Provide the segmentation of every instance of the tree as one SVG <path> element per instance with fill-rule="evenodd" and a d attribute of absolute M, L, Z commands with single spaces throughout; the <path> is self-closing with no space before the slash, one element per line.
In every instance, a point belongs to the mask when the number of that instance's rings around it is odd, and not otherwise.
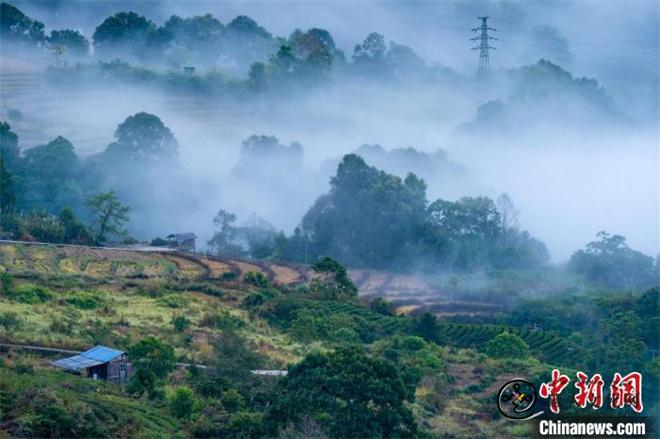
<path fill-rule="evenodd" d="M 385 299 L 381 297 L 377 297 L 369 303 L 369 308 L 373 311 L 382 315 L 391 316 L 395 314 L 392 305 Z"/>
<path fill-rule="evenodd" d="M 404 403 L 414 401 L 414 387 L 405 383 L 395 365 L 384 359 L 368 356 L 359 346 L 341 347 L 332 353 L 324 354 L 316 353 L 308 355 L 298 364 L 290 367 L 288 375 L 278 383 L 271 406 L 267 409 L 265 423 L 274 436 L 276 430 L 291 423 L 299 425 L 309 418 L 323 427 L 325 433 L 332 437 L 412 437 L 417 433 L 417 427 L 411 411 Z"/>
<path fill-rule="evenodd" d="M 18 146 L 18 136 L 11 130 L 11 126 L 6 122 L 2 121 L 0 124 L 0 156 L 3 160 L 5 165 L 9 171 L 13 171 L 20 158 L 20 150 Z"/>
<path fill-rule="evenodd" d="M 242 15 L 236 17 L 227 24 L 226 29 L 226 39 L 223 46 L 223 51 L 226 55 L 230 56 L 240 65 L 246 67 L 257 61 L 263 60 L 278 49 L 278 40 L 274 39 L 271 34 L 254 20 L 247 16 Z"/>
<path fill-rule="evenodd" d="M 409 332 L 414 335 L 422 338 L 427 341 L 436 343 L 437 344 L 441 344 L 443 340 L 440 339 L 440 326 L 436 316 L 428 312 L 425 312 L 419 316 L 411 323 Z"/>
<path fill-rule="evenodd" d="M 175 359 L 174 350 L 171 346 L 156 338 L 150 336 L 131 346 L 128 351 L 128 355 L 131 361 L 134 371 L 134 373 L 129 384 L 129 393 L 140 396 L 146 393 L 150 398 L 158 395 L 157 387 L 168 375 L 174 369 L 175 363 Z"/>
<path fill-rule="evenodd" d="M 569 263 L 569 269 L 584 276 L 590 282 L 611 288 L 647 288 L 657 285 L 657 279 L 655 275 L 653 258 L 630 248 L 626 243 L 626 238 L 620 235 L 611 235 L 606 232 L 602 231 L 597 234 L 598 240 L 587 243 L 585 250 L 579 250 L 573 254 Z"/>
<path fill-rule="evenodd" d="M 501 234 L 501 219 L 494 202 L 488 197 L 464 197 L 456 201 L 437 200 L 428 207 L 427 212 L 428 220 L 431 228 L 437 230 L 436 234 L 440 235 L 448 241 L 449 247 L 448 258 L 451 265 L 460 270 L 471 270 L 488 264 L 490 253 Z"/>
<path fill-rule="evenodd" d="M 31 148 L 25 151 L 21 166 L 22 187 L 19 202 L 20 207 L 27 210 L 34 209 L 43 209 L 51 213 L 56 213 L 65 206 L 80 207 L 82 200 L 82 191 L 77 180 L 79 175 L 80 163 L 72 144 L 62 136 L 58 136 L 49 143 Z"/>
<path fill-rule="evenodd" d="M 15 199 L 13 190 L 12 179 L 10 174 L 5 167 L 4 163 L 4 159 L 0 154 L 0 213 L 5 214 L 9 213 L 14 209 L 15 205 Z"/>
<path fill-rule="evenodd" d="M 89 51 L 89 42 L 79 31 L 70 29 L 66 29 L 62 30 L 57 30 L 51 31 L 50 35 L 46 38 L 47 43 L 52 46 L 60 46 L 67 52 L 77 57 L 82 57 L 87 55 Z"/>
<path fill-rule="evenodd" d="M 423 228 L 426 203 L 424 181 L 410 173 L 404 180 L 367 165 L 362 158 L 351 153 L 343 158 L 330 182 L 331 188 L 329 193 L 318 198 L 302 219 L 301 234 L 310 239 L 310 256 L 328 255 L 351 266 L 394 267 L 400 264 L 411 264 L 410 256 L 418 250 L 419 236 Z"/>
<path fill-rule="evenodd" d="M 384 36 L 374 32 L 368 35 L 363 42 L 355 47 L 353 58 L 356 63 L 372 63 L 384 60 L 387 48 Z"/>
<path fill-rule="evenodd" d="M 96 217 L 94 225 L 95 237 L 95 242 L 100 243 L 105 242 L 107 234 L 116 235 L 124 235 L 127 233 L 124 226 L 129 220 L 129 216 L 130 208 L 121 204 L 114 191 L 104 193 L 100 193 L 93 197 L 87 199 L 87 206 L 92 210 Z"/>
<path fill-rule="evenodd" d="M 503 236 L 506 236 L 511 229 L 516 229 L 518 225 L 518 217 L 519 213 L 509 195 L 503 192 L 496 200 L 496 206 L 499 213 Z"/>
<path fill-rule="evenodd" d="M 221 256 L 241 256 L 243 252 L 242 246 L 236 244 L 235 241 L 237 234 L 236 227 L 233 225 L 236 220 L 236 215 L 227 211 L 220 209 L 214 218 L 213 223 L 217 229 L 212 238 L 208 241 L 208 245 L 212 248 L 215 254 Z"/>
<path fill-rule="evenodd" d="M 646 346 L 641 339 L 643 327 L 642 321 L 636 313 L 632 311 L 622 311 L 617 313 L 605 320 L 605 336 L 602 343 L 605 353 L 604 357 L 605 365 L 610 371 L 629 370 L 638 370 L 642 366 L 646 350 Z"/>
<path fill-rule="evenodd" d="M 118 50 L 123 49 L 132 54 L 139 56 L 149 42 L 149 38 L 156 32 L 156 25 L 152 22 L 144 17 L 134 12 L 121 12 L 105 19 L 95 30 L 93 36 L 93 40 L 95 48 L 98 52 L 109 55 L 116 54 Z"/>
<path fill-rule="evenodd" d="M 528 356 L 529 347 L 523 339 L 514 334 L 506 332 L 502 332 L 489 341 L 486 345 L 485 350 L 488 355 L 498 358 L 524 359 Z"/>
<path fill-rule="evenodd" d="M 3 40 L 12 41 L 33 45 L 37 45 L 43 42 L 44 38 L 44 24 L 38 21 L 31 19 L 18 9 L 8 3 L 2 2 L 0 5 L 0 35 Z"/>
<path fill-rule="evenodd" d="M 180 419 L 190 419 L 194 411 L 196 402 L 193 391 L 189 388 L 184 386 L 181 386 L 176 388 L 176 389 L 169 399 L 170 409 L 173 415 Z"/>
<path fill-rule="evenodd" d="M 268 73 L 266 65 L 262 62 L 254 62 L 250 67 L 248 75 L 250 87 L 256 92 L 260 93 L 266 91 L 269 86 L 268 80 L 269 81 Z"/>
<path fill-rule="evenodd" d="M 322 282 L 312 282 L 311 287 L 312 291 L 319 292 L 329 295 L 333 299 L 338 300 L 347 299 L 349 300 L 357 298 L 357 288 L 350 279 L 344 266 L 337 261 L 327 256 L 317 260 L 312 266 L 313 271 L 322 276 Z"/>
<path fill-rule="evenodd" d="M 107 146 L 106 153 L 110 159 L 119 163 L 141 166 L 166 163 L 178 159 L 178 143 L 171 131 L 163 123 L 159 117 L 145 112 L 140 112 L 128 118 L 118 126 L 115 132 L 116 141 Z"/>

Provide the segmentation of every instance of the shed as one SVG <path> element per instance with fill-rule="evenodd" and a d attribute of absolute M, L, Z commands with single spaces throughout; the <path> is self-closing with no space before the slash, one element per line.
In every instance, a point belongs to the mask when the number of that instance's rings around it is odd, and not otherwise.
<path fill-rule="evenodd" d="M 132 372 L 131 365 L 125 352 L 113 349 L 105 346 L 98 345 L 90 349 L 74 356 L 53 361 L 49 364 L 63 368 L 68 371 L 96 379 L 108 381 L 117 384 L 122 384 L 127 382 Z"/>
<path fill-rule="evenodd" d="M 175 234 L 171 234 L 166 237 L 169 246 L 183 251 L 191 252 L 195 252 L 195 243 L 197 236 L 193 233 L 179 233 Z"/>

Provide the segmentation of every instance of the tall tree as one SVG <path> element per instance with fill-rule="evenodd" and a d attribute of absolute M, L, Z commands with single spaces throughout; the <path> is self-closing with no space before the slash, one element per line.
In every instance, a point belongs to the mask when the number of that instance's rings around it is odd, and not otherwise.
<path fill-rule="evenodd" d="M 178 157 L 178 143 L 171 131 L 163 123 L 159 117 L 145 112 L 140 112 L 128 118 L 118 126 L 115 132 L 116 141 L 107 146 L 106 153 L 110 159 L 141 166 L 168 162 L 174 160 Z"/>
<path fill-rule="evenodd" d="M 49 143 L 31 148 L 25 151 L 21 166 L 21 193 L 19 198 L 21 209 L 43 209 L 54 214 L 63 208 L 68 206 L 76 208 L 82 207 L 82 191 L 77 180 L 79 173 L 80 163 L 74 151 L 73 144 L 63 137 L 59 136 Z"/>
<path fill-rule="evenodd" d="M 107 235 L 126 235 L 126 231 L 125 226 L 129 219 L 130 208 L 121 204 L 114 191 L 105 193 L 101 193 L 87 200 L 88 207 L 92 210 L 96 217 L 93 228 L 95 235 L 95 242 L 100 243 L 105 242 Z"/>
<path fill-rule="evenodd" d="M 4 160 L 2 156 L 0 156 L 0 213 L 6 213 L 10 212 L 14 209 L 15 205 L 15 200 L 12 181 L 10 173 L 7 170 L 4 165 Z"/>
<path fill-rule="evenodd" d="M 106 19 L 94 30 L 93 39 L 95 50 L 99 53 L 112 56 L 124 54 L 129 54 L 133 56 L 148 56 L 149 45 L 157 41 L 162 44 L 167 42 L 167 36 L 159 33 L 155 24 L 146 18 L 134 12 L 120 12 Z"/>
<path fill-rule="evenodd" d="M 18 136 L 11 130 L 11 126 L 5 121 L 0 121 L 0 157 L 2 157 L 8 170 L 13 171 L 15 166 L 20 158 L 20 150 L 18 144 Z"/>
<path fill-rule="evenodd" d="M 363 265 L 376 267 L 391 266 L 401 263 L 415 251 L 418 235 L 423 227 L 426 202 L 424 181 L 411 174 L 403 180 L 367 165 L 361 157 L 351 154 L 345 156 L 337 168 L 337 173 L 331 180 L 331 188 L 329 193 L 318 198 L 302 220 L 303 234 L 310 239 L 310 256 L 317 257 L 324 254 L 345 262 L 350 266 Z"/>

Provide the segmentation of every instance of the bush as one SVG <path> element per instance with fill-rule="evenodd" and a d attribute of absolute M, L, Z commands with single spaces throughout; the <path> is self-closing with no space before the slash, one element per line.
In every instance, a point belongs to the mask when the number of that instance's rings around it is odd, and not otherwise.
<path fill-rule="evenodd" d="M 383 315 L 390 316 L 394 315 L 391 304 L 385 299 L 379 297 L 370 302 L 369 307 L 372 311 Z"/>
<path fill-rule="evenodd" d="M 525 341 L 520 337 L 514 334 L 503 332 L 496 336 L 486 344 L 485 350 L 488 355 L 498 358 L 525 359 L 528 355 L 529 347 Z"/>
<path fill-rule="evenodd" d="M 195 399 L 193 391 L 187 387 L 178 387 L 170 397 L 169 400 L 170 409 L 173 415 L 180 419 L 190 419 L 194 411 L 195 405 Z"/>
<path fill-rule="evenodd" d="M 172 324 L 174 328 L 177 332 L 182 332 L 184 331 L 191 326 L 192 322 L 186 317 L 182 315 L 178 315 L 180 316 L 173 316 L 172 320 Z"/>
<path fill-rule="evenodd" d="M 11 329 L 16 329 L 20 326 L 21 322 L 20 318 L 18 317 L 17 313 L 13 312 L 9 312 L 5 313 L 0 313 L 0 326 L 4 327 L 8 331 L 13 330 Z"/>
<path fill-rule="evenodd" d="M 230 389 L 222 393 L 222 404 L 225 409 L 229 412 L 235 412 L 243 408 L 245 404 L 244 399 L 238 391 L 234 389 Z"/>
<path fill-rule="evenodd" d="M 222 312 L 214 314 L 206 313 L 202 319 L 199 324 L 201 326 L 218 329 L 225 331 L 232 331 L 237 329 L 243 326 L 244 322 L 240 319 L 230 314 L 226 311 L 222 311 Z"/>
<path fill-rule="evenodd" d="M 0 273 L 0 293 L 3 294 L 7 294 L 12 290 L 14 282 L 13 276 L 10 274 L 5 272 L 1 272 L 3 273 Z"/>
<path fill-rule="evenodd" d="M 263 431 L 262 424 L 262 414 L 254 412 L 242 411 L 233 414 L 229 420 L 227 428 L 228 437 L 239 438 L 249 438 L 261 436 Z"/>
<path fill-rule="evenodd" d="M 67 303 L 75 307 L 80 309 L 87 310 L 95 309 L 99 307 L 104 303 L 102 297 L 99 297 L 100 292 L 78 292 L 73 294 L 65 300 Z"/>
<path fill-rule="evenodd" d="M 8 298 L 15 301 L 23 303 L 34 304 L 45 302 L 52 298 L 52 293 L 44 287 L 32 284 L 22 284 L 5 293 Z"/>
<path fill-rule="evenodd" d="M 158 300 L 158 304 L 171 308 L 179 308 L 185 306 L 187 302 L 186 299 L 179 295 L 172 294 L 164 297 Z"/>
<path fill-rule="evenodd" d="M 259 272 L 247 271 L 244 276 L 244 282 L 251 285 L 259 287 L 264 288 L 268 287 L 269 283 L 267 278 L 263 274 Z"/>
<path fill-rule="evenodd" d="M 238 280 L 238 273 L 237 273 L 233 271 L 229 271 L 224 273 L 220 276 L 220 280 L 223 281 L 228 281 L 226 282 L 235 281 L 237 278 Z"/>

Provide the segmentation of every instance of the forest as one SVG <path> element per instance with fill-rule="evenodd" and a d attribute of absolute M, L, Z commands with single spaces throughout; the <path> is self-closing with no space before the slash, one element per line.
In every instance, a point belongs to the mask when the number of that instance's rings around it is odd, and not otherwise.
<path fill-rule="evenodd" d="M 567 49 L 574 41 L 558 34 L 564 16 L 553 8 L 554 25 L 534 26 L 535 35 L 551 39 L 554 49 L 537 45 L 531 60 L 523 50 L 490 70 L 488 79 L 429 51 L 422 30 L 413 38 L 370 17 L 360 29 L 314 23 L 321 15 L 295 15 L 303 23 L 282 33 L 283 26 L 238 14 L 193 1 L 188 13 L 172 2 L 153 2 L 153 11 L 142 2 L 99 2 L 98 10 L 24 0 L 0 5 L 0 431 L 10 437 L 267 437 L 290 438 L 411 437 L 531 437 L 536 424 L 512 421 L 501 415 L 494 401 L 503 383 L 520 376 L 540 386 L 556 368 L 570 376 L 642 372 L 645 422 L 657 417 L 660 379 L 660 249 L 658 245 L 657 140 L 658 102 L 646 102 L 659 89 L 657 64 L 650 76 L 620 78 L 597 68 L 590 77 Z M 126 351 L 134 368 L 128 384 L 121 386 L 68 374 L 49 365 L 54 356 L 22 349 L 15 345 L 82 351 L 99 344 Z M 458 18 L 470 7 L 460 4 L 408 5 L 365 2 L 365 9 L 382 14 L 410 10 L 401 23 L 424 26 L 423 10 Z M 482 4 L 512 27 L 547 6 L 493 1 Z M 195 233 L 195 252 L 169 249 L 171 233 Z M 592 417 L 637 416 L 630 406 L 618 410 L 606 404 Z M 566 391 L 558 399 L 565 415 L 584 416 Z M 349 2 L 335 11 L 339 16 L 360 6 Z"/>

